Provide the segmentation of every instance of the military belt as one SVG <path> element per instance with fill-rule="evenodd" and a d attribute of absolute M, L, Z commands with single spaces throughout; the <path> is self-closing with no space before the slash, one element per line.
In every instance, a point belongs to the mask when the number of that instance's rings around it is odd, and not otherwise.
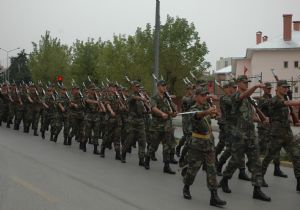
<path fill-rule="evenodd" d="M 211 133 L 205 134 L 198 133 L 192 132 L 192 137 L 199 139 L 206 139 L 206 140 L 210 139 Z"/>

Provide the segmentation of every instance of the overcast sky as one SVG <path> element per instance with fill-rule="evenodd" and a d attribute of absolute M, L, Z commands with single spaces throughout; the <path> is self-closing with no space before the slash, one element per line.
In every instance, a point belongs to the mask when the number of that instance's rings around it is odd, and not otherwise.
<path fill-rule="evenodd" d="M 89 37 L 96 38 L 100 37 L 104 40 L 111 39 L 113 34 L 133 34 L 138 26 L 144 27 L 148 23 L 154 25 L 155 17 L 155 0 L 0 0 L 0 47 L 9 50 L 19 47 L 29 52 L 33 49 L 31 42 L 38 42 L 41 36 L 46 30 L 50 31 L 52 36 L 60 38 L 62 42 L 71 45 L 76 39 L 85 40 Z M 244 56 L 246 48 L 255 45 L 255 33 L 260 30 L 271 38 L 282 34 L 282 13 L 293 13 L 293 20 L 300 20 L 300 0 L 161 0 L 161 22 L 164 23 L 167 15 L 183 17 L 194 23 L 203 41 L 207 43 L 210 52 L 206 59 L 214 65 L 216 61 L 221 57 Z M 0 57 L 0 61 L 2 65 L 6 65 L 6 54 L 1 50 Z M 16 55 L 16 52 L 12 52 L 10 56 Z"/>

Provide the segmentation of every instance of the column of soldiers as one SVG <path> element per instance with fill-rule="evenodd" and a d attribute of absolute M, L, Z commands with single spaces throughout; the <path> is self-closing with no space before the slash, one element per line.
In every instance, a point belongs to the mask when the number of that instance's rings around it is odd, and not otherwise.
<path fill-rule="evenodd" d="M 29 133 L 32 128 L 34 136 L 38 136 L 39 130 L 42 138 L 46 139 L 46 132 L 50 131 L 50 141 L 57 142 L 59 133 L 63 132 L 63 145 L 71 145 L 74 138 L 79 144 L 79 149 L 86 153 L 88 142 L 94 146 L 93 154 L 105 158 L 105 150 L 114 148 L 116 160 L 126 163 L 126 156 L 137 143 L 138 147 L 138 165 L 148 170 L 152 161 L 157 161 L 156 154 L 160 143 L 162 143 L 163 159 L 164 164 L 163 172 L 169 174 L 176 174 L 169 164 L 177 164 L 174 154 L 180 157 L 179 164 L 183 178 L 183 198 L 191 199 L 190 187 L 193 183 L 198 171 L 202 167 L 207 174 L 207 185 L 211 193 L 210 204 L 214 206 L 223 206 L 227 203 L 220 199 L 217 192 L 218 186 L 226 193 L 232 193 L 228 183 L 237 168 L 240 170 L 239 179 L 251 181 L 254 188 L 253 193 L 253 198 L 271 202 L 271 198 L 264 194 L 260 188 L 268 186 L 264 178 L 269 163 L 273 160 L 274 164 L 274 176 L 287 177 L 280 169 L 279 153 L 282 147 L 286 150 L 292 159 L 297 185 L 296 190 L 300 192 L 300 137 L 293 138 L 289 120 L 289 106 L 300 106 L 300 101 L 285 100 L 289 85 L 285 80 L 278 80 L 276 90 L 276 95 L 271 97 L 271 83 L 258 84 L 248 88 L 249 79 L 243 75 L 234 80 L 224 82 L 220 86 L 225 94 L 220 98 L 208 94 L 206 81 L 199 80 L 194 84 L 187 84 L 186 94 L 182 100 L 182 112 L 183 136 L 176 147 L 172 119 L 178 115 L 177 108 L 167 90 L 167 83 L 163 80 L 157 80 L 157 93 L 150 98 L 142 87 L 141 83 L 137 81 L 130 81 L 130 92 L 116 83 L 110 82 L 99 89 L 90 79 L 83 90 L 73 80 L 70 97 L 66 87 L 60 83 L 55 87 L 52 83 L 45 86 L 40 82 L 36 85 L 32 82 L 28 84 L 22 83 L 19 87 L 15 84 L 3 83 L 0 92 L 0 125 L 5 122 L 8 129 L 13 123 L 15 130 L 19 130 L 22 121 L 24 133 Z M 211 123 L 211 118 L 218 119 L 220 130 L 219 143 L 215 146 Z M 255 106 L 254 101 L 250 96 L 259 88 L 264 89 L 264 95 L 258 99 L 258 106 Z M 262 120 L 255 112 L 259 108 L 266 117 Z M 221 114 L 216 108 L 212 101 L 219 101 Z M 256 135 L 254 122 L 258 122 L 258 139 Z M 246 167 L 252 175 L 251 179 L 247 176 Z M 217 175 L 222 176 L 221 182 L 217 182 Z M 261 164 L 260 154 L 265 155 Z M 222 172 L 222 170 L 227 160 L 228 164 Z"/>

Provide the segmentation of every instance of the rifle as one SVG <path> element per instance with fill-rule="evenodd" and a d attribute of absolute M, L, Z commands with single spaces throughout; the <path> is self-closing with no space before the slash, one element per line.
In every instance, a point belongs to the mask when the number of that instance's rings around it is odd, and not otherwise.
<path fill-rule="evenodd" d="M 290 114 L 294 125 L 297 126 L 295 125 L 299 124 L 299 119 L 298 119 L 296 114 L 292 106 L 288 106 L 289 108 Z M 271 69 L 271 71 L 276 81 L 278 82 L 279 80 L 278 76 L 275 74 L 274 69 Z M 284 97 L 286 101 L 289 101 L 290 99 L 288 95 L 285 95 Z"/>

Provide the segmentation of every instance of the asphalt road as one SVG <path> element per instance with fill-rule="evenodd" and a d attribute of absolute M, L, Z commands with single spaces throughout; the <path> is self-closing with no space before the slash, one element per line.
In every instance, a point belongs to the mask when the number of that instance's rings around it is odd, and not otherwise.
<path fill-rule="evenodd" d="M 200 171 L 194 184 L 191 189 L 193 199 L 189 201 L 182 198 L 182 180 L 179 174 L 169 175 L 162 173 L 162 163 L 161 148 L 158 154 L 159 161 L 152 163 L 151 170 L 147 171 L 138 166 L 136 149 L 127 159 L 127 163 L 123 164 L 115 160 L 113 151 L 108 151 L 105 160 L 92 154 L 92 147 L 88 145 L 88 152 L 84 153 L 78 150 L 78 145 L 74 144 L 70 147 L 63 146 L 61 136 L 57 144 L 28 134 L 1 127 L 0 132 L 0 210 L 52 210 L 56 209 L 67 210 L 91 210 L 95 209 L 108 210 L 129 210 L 140 209 L 157 210 L 209 209 L 216 209 L 209 206 L 209 191 L 207 190 L 205 173 Z M 237 173 L 230 182 L 233 194 L 225 194 L 219 191 L 220 197 L 228 202 L 227 209 L 242 210 L 262 209 L 266 210 L 298 209 L 300 204 L 300 194 L 295 191 L 296 181 L 290 168 L 282 169 L 289 175 L 288 179 L 277 178 L 269 174 L 266 179 L 270 186 L 264 191 L 273 198 L 271 203 L 263 202 L 252 199 L 252 188 L 249 182 L 237 180 Z"/>

